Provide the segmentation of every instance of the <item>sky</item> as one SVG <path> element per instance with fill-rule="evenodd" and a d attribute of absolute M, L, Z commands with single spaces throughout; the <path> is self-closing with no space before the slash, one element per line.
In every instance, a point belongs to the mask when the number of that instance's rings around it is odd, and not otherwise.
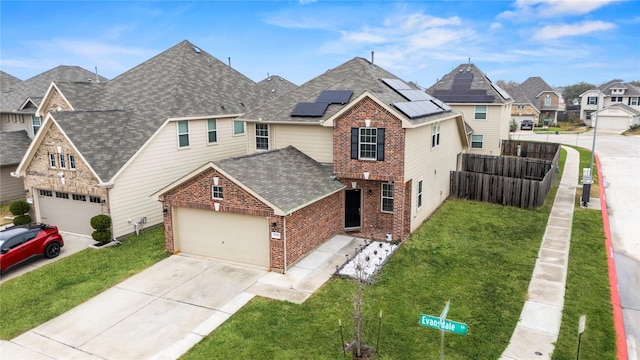
<path fill-rule="evenodd" d="M 537 75 L 554 87 L 572 85 L 583 81 L 597 85 L 613 79 L 640 80 L 640 0 L 583 0 L 385 1 L 326 1 L 320 0 L 276 1 L 13 1 L 1 0 L 0 5 L 0 70 L 24 80 L 60 65 L 76 65 L 111 79 L 186 39 L 256 82 L 275 74 L 299 85 L 355 57 L 372 58 L 375 63 L 406 81 L 413 81 L 426 89 L 462 63 L 472 62 L 494 82 L 498 80 L 520 82 Z"/>

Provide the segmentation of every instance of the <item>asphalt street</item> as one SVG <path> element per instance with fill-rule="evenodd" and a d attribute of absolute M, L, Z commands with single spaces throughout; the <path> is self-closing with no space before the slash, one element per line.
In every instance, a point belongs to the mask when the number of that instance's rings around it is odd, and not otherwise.
<path fill-rule="evenodd" d="M 618 283 L 626 336 L 629 360 L 640 360 L 640 220 L 640 166 L 640 136 L 626 136 L 598 131 L 595 137 L 595 152 L 600 160 L 607 205 Z M 552 142 L 592 149 L 594 136 L 593 131 L 581 134 L 534 134 L 528 131 L 520 131 L 512 135 L 514 139 Z"/>

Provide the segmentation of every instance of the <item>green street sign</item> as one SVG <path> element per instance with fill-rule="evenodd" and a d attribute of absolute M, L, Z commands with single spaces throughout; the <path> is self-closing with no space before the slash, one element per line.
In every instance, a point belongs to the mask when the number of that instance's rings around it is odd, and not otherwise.
<path fill-rule="evenodd" d="M 454 333 L 463 335 L 467 334 L 468 325 L 464 323 L 461 323 L 445 319 L 442 322 L 439 317 L 422 314 L 420 316 L 420 325 Z"/>

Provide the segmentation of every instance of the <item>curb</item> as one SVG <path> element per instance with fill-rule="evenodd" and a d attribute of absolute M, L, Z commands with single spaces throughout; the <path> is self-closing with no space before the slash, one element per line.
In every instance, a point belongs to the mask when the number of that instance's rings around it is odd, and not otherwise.
<path fill-rule="evenodd" d="M 596 161 L 600 195 L 601 210 L 603 221 L 603 225 L 606 242 L 608 269 L 611 293 L 611 301 L 613 309 L 614 325 L 616 334 L 617 356 L 618 360 L 628 360 L 628 355 L 622 311 L 617 279 L 617 275 L 613 253 L 613 247 L 606 203 L 606 199 L 599 158 L 597 154 L 594 154 Z"/>

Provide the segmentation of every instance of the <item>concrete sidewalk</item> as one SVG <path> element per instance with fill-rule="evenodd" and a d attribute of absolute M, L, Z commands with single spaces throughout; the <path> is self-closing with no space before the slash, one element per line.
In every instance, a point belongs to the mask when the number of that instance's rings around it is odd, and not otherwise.
<path fill-rule="evenodd" d="M 338 235 L 322 245 L 292 267 L 284 274 L 203 258 L 180 255 L 174 255 L 157 263 L 151 267 L 111 288 L 71 310 L 9 341 L 0 341 L 0 353 L 3 359 L 174 359 L 178 358 L 224 322 L 257 295 L 280 300 L 302 303 L 327 281 L 339 267 L 365 243 L 363 239 Z"/>
<path fill-rule="evenodd" d="M 572 225 L 572 221 L 575 204 L 576 189 L 579 185 L 579 153 L 574 149 L 562 146 L 568 152 L 559 188 L 555 198 L 529 286 L 527 299 L 524 305 L 518 322 L 509 344 L 500 359 L 505 360 L 516 359 L 520 360 L 531 359 L 550 359 L 559 333 L 562 317 Z M 596 198 L 592 200 L 589 205 L 600 205 Z"/>

